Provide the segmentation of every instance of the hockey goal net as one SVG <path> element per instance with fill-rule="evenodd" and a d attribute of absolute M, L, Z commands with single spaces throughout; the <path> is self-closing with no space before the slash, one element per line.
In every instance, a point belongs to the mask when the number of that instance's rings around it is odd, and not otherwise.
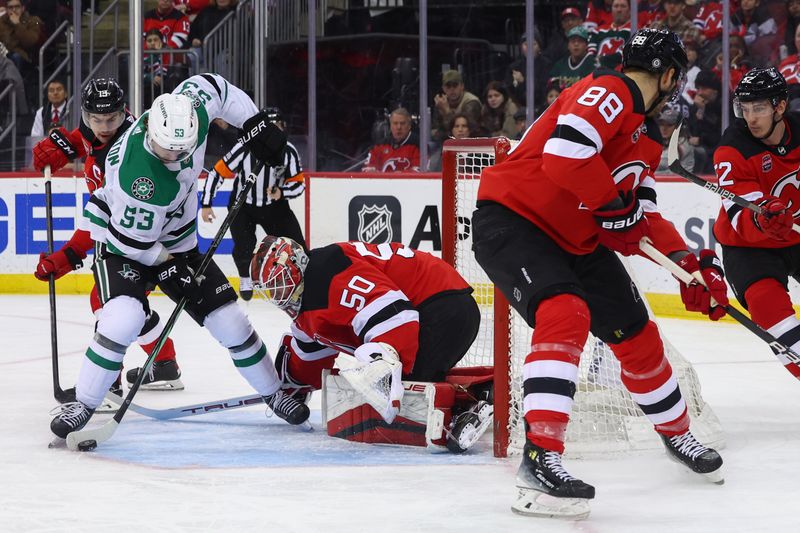
<path fill-rule="evenodd" d="M 494 455 L 500 457 L 521 453 L 525 438 L 522 407 L 522 365 L 530 346 L 532 331 L 523 320 L 508 304 L 476 261 L 471 249 L 471 217 L 475 206 L 482 169 L 502 160 L 512 145 L 506 138 L 449 140 L 443 150 L 442 216 L 443 258 L 455 267 L 474 288 L 474 295 L 481 308 L 482 322 L 477 339 L 459 365 L 495 365 Z M 579 381 L 567 434 L 566 453 L 574 457 L 602 455 L 658 448 L 661 444 L 650 423 L 626 391 L 619 378 L 620 366 L 608 346 L 590 335 L 581 358 Z M 699 382 L 692 365 L 664 338 L 665 352 L 672 366 L 687 404 L 692 421 L 692 432 L 704 444 L 720 448 L 725 442 L 719 420 L 702 398 Z M 626 263 L 631 276 L 635 278 L 630 266 Z"/>

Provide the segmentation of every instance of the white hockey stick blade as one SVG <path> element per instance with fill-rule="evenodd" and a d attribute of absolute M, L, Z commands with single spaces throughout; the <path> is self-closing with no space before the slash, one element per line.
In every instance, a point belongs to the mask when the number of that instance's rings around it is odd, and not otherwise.
<path fill-rule="evenodd" d="M 96 445 L 109 440 L 113 435 L 119 425 L 116 420 L 112 419 L 102 425 L 94 428 L 84 429 L 69 433 L 66 439 L 68 448 L 73 451 L 81 451 L 79 447 L 81 443 L 88 441 L 94 441 Z"/>
<path fill-rule="evenodd" d="M 216 400 L 197 404 L 165 409 L 155 409 L 149 408 L 133 403 L 130 404 L 129 409 L 144 416 L 158 420 L 169 420 L 215 412 L 231 410 L 246 407 L 253 405 L 264 405 L 264 399 L 259 395 L 252 395 L 250 396 L 243 396 L 222 400 Z M 106 397 L 121 406 L 123 399 L 119 397 L 110 398 Z"/>
<path fill-rule="evenodd" d="M 526 516 L 563 519 L 568 520 L 584 520 L 590 515 L 590 507 L 587 499 L 579 498 L 558 498 L 533 489 L 518 487 L 517 499 L 510 508 L 514 513 Z"/>
<path fill-rule="evenodd" d="M 679 159 L 679 155 L 678 146 L 680 134 L 683 127 L 682 121 L 674 130 L 670 138 L 668 146 L 668 165 L 670 165 L 674 162 Z"/>

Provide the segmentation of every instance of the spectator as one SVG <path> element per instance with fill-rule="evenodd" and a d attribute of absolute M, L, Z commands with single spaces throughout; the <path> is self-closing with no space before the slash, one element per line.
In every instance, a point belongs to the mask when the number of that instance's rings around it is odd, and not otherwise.
<path fill-rule="evenodd" d="M 583 26 L 577 26 L 568 31 L 567 55 L 563 57 L 554 65 L 550 71 L 548 81 L 556 80 L 560 86 L 566 87 L 570 86 L 594 71 L 595 67 L 594 56 L 588 53 L 588 32 Z"/>
<path fill-rule="evenodd" d="M 730 90 L 733 91 L 743 77 L 754 65 L 748 54 L 747 47 L 744 39 L 741 35 L 733 34 L 729 38 L 730 76 Z M 722 75 L 723 54 L 720 50 L 716 58 L 716 64 L 712 70 L 720 80 Z"/>
<path fill-rule="evenodd" d="M 800 50 L 797 44 L 796 33 L 796 29 L 800 21 L 800 0 L 788 0 L 786 5 L 787 9 L 787 15 L 786 26 L 784 36 L 784 42 L 788 55 L 797 54 Z"/>
<path fill-rule="evenodd" d="M 234 11 L 239 0 L 216 0 L 216 4 L 203 9 L 196 17 L 190 26 L 189 41 L 192 48 L 200 48 L 203 44 L 205 38 L 233 9 Z"/>
<path fill-rule="evenodd" d="M 731 31 L 740 35 L 744 38 L 745 44 L 749 47 L 754 44 L 757 39 L 763 36 L 777 33 L 777 26 L 774 20 L 766 14 L 758 10 L 759 0 L 740 0 L 739 7 L 731 17 Z"/>
<path fill-rule="evenodd" d="M 700 173 L 712 173 L 712 155 L 721 138 L 721 129 L 722 111 L 719 97 L 721 89 L 721 82 L 713 72 L 702 70 L 695 79 L 696 93 L 693 103 L 690 107 L 687 119 L 689 131 L 689 144 L 694 147 L 694 156 L 695 160 L 694 171 Z"/>
<path fill-rule="evenodd" d="M 465 139 L 473 136 L 477 136 L 477 126 L 471 122 L 468 116 L 462 113 L 456 113 L 452 118 L 448 126 L 450 134 L 450 138 L 457 139 Z M 442 148 L 441 146 L 430 154 L 428 170 L 434 172 L 442 171 Z"/>
<path fill-rule="evenodd" d="M 784 77 L 788 85 L 788 106 L 791 111 L 795 111 L 800 110 L 800 53 L 794 53 L 786 58 L 782 61 L 779 68 L 780 72 Z M 795 30 L 794 38 L 795 42 L 794 46 L 796 50 L 800 50 L 800 25 L 798 25 Z"/>
<path fill-rule="evenodd" d="M 190 29 L 190 23 L 188 18 L 178 10 L 173 7 L 172 0 L 158 0 L 157 7 L 145 13 L 143 28 L 145 36 L 149 30 L 156 29 L 161 33 L 163 41 L 169 48 L 178 49 L 186 48 L 188 44 L 188 36 Z"/>
<path fill-rule="evenodd" d="M 709 42 L 714 41 L 720 37 L 722 33 L 722 25 L 723 21 L 722 6 L 721 2 L 707 0 L 698 10 L 693 20 L 693 24 L 701 30 L 705 42 Z"/>
<path fill-rule="evenodd" d="M 512 139 L 520 140 L 527 128 L 527 111 L 525 107 L 520 107 L 514 115 L 516 135 Z"/>
<path fill-rule="evenodd" d="M 523 34 L 521 38 L 520 47 L 521 54 L 510 66 L 505 81 L 511 97 L 518 106 L 526 105 L 527 93 L 525 76 L 527 71 L 527 56 L 529 48 L 526 40 L 527 36 Z M 541 53 L 541 37 L 538 30 L 534 29 L 534 44 L 532 50 L 534 58 L 534 99 L 536 105 L 544 101 L 544 82 L 547 78 L 551 63 L 544 58 Z"/>
<path fill-rule="evenodd" d="M 68 95 L 65 83 L 62 80 L 54 79 L 47 84 L 47 102 L 40 108 L 36 111 L 30 135 L 35 138 L 41 138 L 48 134 L 51 129 L 63 126 L 63 118 L 66 111 L 66 106 Z"/>
<path fill-rule="evenodd" d="M 465 90 L 462 76 L 457 70 L 447 70 L 442 77 L 442 91 L 434 96 L 434 108 L 432 114 L 432 140 L 441 143 L 448 135 L 447 127 L 454 114 L 461 112 L 469 116 L 471 121 L 476 124 L 480 123 L 481 107 L 480 98 Z M 410 130 L 410 119 L 409 121 L 409 132 Z"/>
<path fill-rule="evenodd" d="M 697 75 L 701 69 L 698 64 L 698 57 L 699 59 L 697 44 L 693 41 L 685 41 L 684 45 L 686 52 L 688 61 L 687 65 L 686 78 L 681 96 L 683 100 L 682 105 L 683 103 L 688 111 L 688 106 L 693 102 L 696 91 L 694 83 Z"/>
<path fill-rule="evenodd" d="M 595 32 L 600 26 L 609 26 L 612 22 L 612 4 L 613 0 L 589 0 L 587 7 L 587 13 L 585 19 L 584 25 L 590 33 Z"/>
<path fill-rule="evenodd" d="M 173 0 L 173 4 L 176 9 L 186 16 L 192 21 L 206 8 L 211 4 L 211 0 Z"/>
<path fill-rule="evenodd" d="M 549 64 L 553 64 L 561 58 L 562 58 L 568 42 L 568 34 L 574 27 L 583 25 L 583 18 L 579 10 L 575 7 L 567 7 L 561 12 L 560 19 L 560 24 L 561 28 L 550 35 L 547 46 L 544 50 L 542 55 Z"/>
<path fill-rule="evenodd" d="M 657 118 L 657 122 L 662 138 L 664 148 L 661 160 L 657 170 L 659 172 L 669 172 L 668 161 L 668 152 L 667 148 L 671 137 L 680 122 L 684 117 L 679 103 L 671 102 L 666 104 Z M 681 165 L 687 170 L 694 171 L 694 150 L 689 141 L 687 130 L 684 128 L 681 132 L 678 145 L 678 152 Z"/>
<path fill-rule="evenodd" d="M 397 108 L 390 114 L 390 123 L 391 137 L 386 143 L 375 145 L 370 151 L 361 171 L 368 172 L 398 172 L 419 171 L 420 165 L 420 155 L 416 140 L 413 136 L 411 114 L 404 108 Z"/>
<path fill-rule="evenodd" d="M 151 103 L 156 97 L 164 92 L 164 81 L 166 74 L 169 57 L 163 54 L 153 53 L 145 53 L 143 56 L 144 78 L 144 93 L 145 107 L 149 108 Z M 145 49 L 157 51 L 163 49 L 163 42 L 161 32 L 156 29 L 152 29 L 146 32 L 145 41 Z"/>
<path fill-rule="evenodd" d="M 664 11 L 666 16 L 659 22 L 656 23 L 654 27 L 658 29 L 665 29 L 670 30 L 676 34 L 682 41 L 692 41 L 702 45 L 704 38 L 702 32 L 683 14 L 686 7 L 685 0 L 664 0 Z"/>
<path fill-rule="evenodd" d="M 508 91 L 504 83 L 497 81 L 490 81 L 484 92 L 484 102 L 481 115 L 481 126 L 482 130 L 491 136 L 505 136 L 511 138 L 515 132 L 515 126 L 513 116 L 517 109 L 516 104 L 510 100 Z"/>
<path fill-rule="evenodd" d="M 21 75 L 15 64 L 11 60 L 7 58 L 7 51 L 1 41 L 0 44 L 0 93 L 7 87 L 8 83 L 14 83 L 14 88 L 12 94 L 16 101 L 16 111 L 17 115 L 27 115 L 28 108 L 25 96 L 25 89 Z M 4 115 L 11 112 L 10 100 L 4 100 L 0 114 L 0 132 L 6 124 L 8 117 Z"/>
<path fill-rule="evenodd" d="M 662 4 L 662 0 L 640 0 L 638 7 L 638 28 L 651 27 L 662 22 L 666 17 L 664 6 Z"/>
<path fill-rule="evenodd" d="M 622 48 L 631 36 L 630 9 L 629 0 L 613 0 L 611 12 L 612 20 L 610 24 L 597 27 L 596 31 L 591 34 L 589 41 L 589 52 L 597 55 L 599 65 L 615 69 L 622 61 Z"/>
<path fill-rule="evenodd" d="M 32 16 L 38 17 L 42 22 L 44 26 L 43 34 L 46 36 L 52 35 L 60 23 L 64 21 L 59 9 L 59 4 L 64 3 L 59 0 L 25 0 L 24 4 L 28 13 Z"/>
<path fill-rule="evenodd" d="M 23 76 L 32 68 L 38 52 L 38 46 L 44 37 L 44 25 L 40 19 L 27 13 L 21 0 L 8 0 L 6 5 L 7 11 L 0 19 L 0 40 L 5 46 L 8 51 L 8 58 L 12 61 Z"/>
<path fill-rule="evenodd" d="M 547 84 L 546 91 L 546 104 L 548 108 L 551 105 L 563 91 L 564 87 L 556 80 L 552 80 Z"/>

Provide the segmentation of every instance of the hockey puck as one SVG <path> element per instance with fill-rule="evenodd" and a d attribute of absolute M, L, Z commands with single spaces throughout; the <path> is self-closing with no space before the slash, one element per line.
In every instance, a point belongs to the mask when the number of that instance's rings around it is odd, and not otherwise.
<path fill-rule="evenodd" d="M 95 440 L 86 440 L 79 443 L 78 444 L 78 450 L 81 451 L 90 451 L 94 450 L 97 446 L 97 441 Z"/>

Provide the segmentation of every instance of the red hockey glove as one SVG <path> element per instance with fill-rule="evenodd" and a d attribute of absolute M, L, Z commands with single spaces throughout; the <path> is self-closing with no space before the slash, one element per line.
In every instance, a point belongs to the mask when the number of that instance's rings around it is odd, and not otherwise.
<path fill-rule="evenodd" d="M 81 267 L 83 258 L 86 258 L 86 253 L 81 250 L 74 249 L 67 244 L 59 250 L 50 255 L 43 253 L 40 254 L 39 262 L 33 276 L 42 281 L 48 281 L 50 274 L 54 274 L 54 279 L 58 279 L 68 273 Z"/>
<path fill-rule="evenodd" d="M 634 255 L 640 251 L 638 242 L 644 237 L 650 237 L 650 228 L 642 207 L 631 191 L 626 195 L 620 194 L 620 198 L 594 211 L 593 215 L 599 227 L 598 232 L 600 244 L 625 256 Z"/>
<path fill-rule="evenodd" d="M 773 239 L 780 240 L 785 240 L 792 231 L 792 227 L 794 219 L 784 202 L 778 198 L 771 196 L 765 196 L 759 204 L 763 211 L 761 214 L 755 213 L 753 214 L 756 227 Z"/>
<path fill-rule="evenodd" d="M 695 255 L 690 253 L 678 262 L 678 265 L 691 274 L 699 271 L 707 287 L 695 280 L 689 285 L 679 281 L 681 297 L 687 310 L 701 312 L 714 321 L 718 320 L 727 314 L 724 306 L 728 306 L 727 288 L 720 260 L 713 251 L 704 248 L 700 253 L 699 262 Z M 712 297 L 716 301 L 712 308 Z"/>
<path fill-rule="evenodd" d="M 63 167 L 70 161 L 74 159 L 79 155 L 72 143 L 68 131 L 63 127 L 52 130 L 48 136 L 36 144 L 33 148 L 33 160 L 34 168 L 38 171 L 43 171 L 45 167 L 49 165 L 53 171 L 57 170 Z"/>

